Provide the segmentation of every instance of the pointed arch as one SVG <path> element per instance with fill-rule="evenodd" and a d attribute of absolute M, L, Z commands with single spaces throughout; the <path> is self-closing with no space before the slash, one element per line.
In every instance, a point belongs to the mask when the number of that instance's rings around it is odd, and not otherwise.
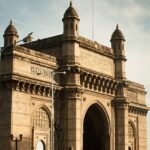
<path fill-rule="evenodd" d="M 95 150 L 99 149 L 101 150 L 110 149 L 110 123 L 108 115 L 106 110 L 102 104 L 97 101 L 95 102 L 90 104 L 87 108 L 84 114 L 83 127 L 83 150 L 88 150 L 95 149 Z"/>
<path fill-rule="evenodd" d="M 101 104 L 98 100 L 94 100 L 96 101 L 93 101 L 90 103 L 89 104 L 86 108 L 84 112 L 83 113 L 83 118 L 85 118 L 85 116 L 89 108 L 93 105 L 97 106 L 100 111 L 102 112 L 105 117 L 107 124 L 108 129 L 107 127 L 108 131 L 108 135 L 109 134 L 111 133 L 111 129 L 109 116 L 106 109 L 105 108 L 102 103 Z"/>
<path fill-rule="evenodd" d="M 129 120 L 128 123 L 128 146 L 129 144 L 128 149 L 131 150 L 135 150 L 136 148 L 136 128 L 132 120 Z"/>

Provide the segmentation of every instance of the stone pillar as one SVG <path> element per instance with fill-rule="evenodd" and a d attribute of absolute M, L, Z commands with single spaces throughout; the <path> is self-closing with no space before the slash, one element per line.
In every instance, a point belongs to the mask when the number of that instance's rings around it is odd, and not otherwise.
<path fill-rule="evenodd" d="M 115 122 L 116 126 L 115 124 L 116 140 L 116 150 L 128 150 L 128 102 L 127 104 L 124 100 L 123 102 L 124 97 L 123 99 L 116 99 L 115 108 Z"/>
<path fill-rule="evenodd" d="M 12 108 L 11 99 L 11 92 L 9 88 L 7 87 L 11 86 L 7 83 L 0 80 L 0 150 L 6 149 L 4 150 L 10 150 L 11 148 L 11 143 L 10 139 L 11 131 L 11 106 Z"/>
<path fill-rule="evenodd" d="M 64 99 L 64 104 L 62 120 L 64 136 L 63 138 L 64 140 L 64 146 L 63 150 L 66 150 L 71 148 L 71 150 L 81 150 L 82 145 L 81 141 L 82 141 L 80 134 L 82 132 L 81 115 L 81 104 L 82 90 L 80 88 L 74 87 L 70 87 L 65 89 L 64 89 L 63 93 Z"/>

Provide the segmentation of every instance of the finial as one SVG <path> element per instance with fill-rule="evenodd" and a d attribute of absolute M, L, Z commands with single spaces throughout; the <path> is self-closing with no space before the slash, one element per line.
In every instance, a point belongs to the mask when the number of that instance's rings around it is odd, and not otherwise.
<path fill-rule="evenodd" d="M 12 19 L 11 17 L 10 24 L 11 26 L 12 24 Z"/>
<path fill-rule="evenodd" d="M 70 7 L 72 7 L 72 1 L 70 1 Z"/>
<path fill-rule="evenodd" d="M 116 26 L 116 29 L 119 29 L 118 23 Z"/>

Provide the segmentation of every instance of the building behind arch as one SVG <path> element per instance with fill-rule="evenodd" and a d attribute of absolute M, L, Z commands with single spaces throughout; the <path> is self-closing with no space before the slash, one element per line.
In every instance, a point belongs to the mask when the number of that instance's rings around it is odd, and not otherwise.
<path fill-rule="evenodd" d="M 80 27 L 80 20 L 79 16 L 71 3 L 65 12 L 63 18 L 63 32 L 62 34 L 19 45 L 17 45 L 19 35 L 15 26 L 12 20 L 4 32 L 4 45 L 1 57 L 0 68 L 0 149 L 3 149 L 5 144 L 5 150 L 15 150 L 15 143 L 11 141 L 10 136 L 12 133 L 17 138 L 21 133 L 24 137 L 18 144 L 18 149 L 25 150 L 37 150 L 37 144 L 46 150 L 50 150 L 51 144 L 51 134 L 52 98 L 52 88 L 51 84 L 53 80 L 54 84 L 55 118 L 55 150 L 69 150 L 147 150 L 147 134 L 146 117 L 148 109 L 145 103 L 145 90 L 143 85 L 129 80 L 126 77 L 125 64 L 126 60 L 125 51 L 125 38 L 118 24 L 110 39 L 111 48 L 81 36 L 79 31 Z M 66 74 L 55 74 L 53 79 L 51 72 L 61 72 L 66 71 Z"/>

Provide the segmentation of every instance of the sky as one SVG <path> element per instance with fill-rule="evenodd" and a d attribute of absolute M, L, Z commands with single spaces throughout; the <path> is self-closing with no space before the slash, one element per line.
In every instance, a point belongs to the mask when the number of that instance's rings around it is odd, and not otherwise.
<path fill-rule="evenodd" d="M 93 40 L 110 47 L 110 40 L 112 32 L 116 29 L 116 24 L 119 24 L 119 27 L 123 33 L 126 40 L 125 45 L 125 49 L 127 60 L 126 65 L 126 69 L 127 79 L 144 84 L 147 92 L 146 98 L 148 107 L 150 104 L 150 39 L 150 1 L 148 0 L 93 0 L 93 30 L 94 28 Z M 21 39 L 31 32 L 34 32 L 33 36 L 34 40 L 40 39 L 48 37 L 55 35 L 61 34 L 63 30 L 62 18 L 65 11 L 69 5 L 70 1 L 68 0 L 4 0 L 0 0 L 0 11 L 1 9 L 0 18 L 0 46 L 3 46 L 3 34 L 5 29 L 9 23 L 10 19 L 12 18 Z M 79 24 L 80 35 L 92 39 L 92 0 L 73 0 L 73 5 L 77 12 L 80 18 L 80 26 Z M 149 150 L 150 148 L 150 112 L 148 115 L 148 122 Z"/>

